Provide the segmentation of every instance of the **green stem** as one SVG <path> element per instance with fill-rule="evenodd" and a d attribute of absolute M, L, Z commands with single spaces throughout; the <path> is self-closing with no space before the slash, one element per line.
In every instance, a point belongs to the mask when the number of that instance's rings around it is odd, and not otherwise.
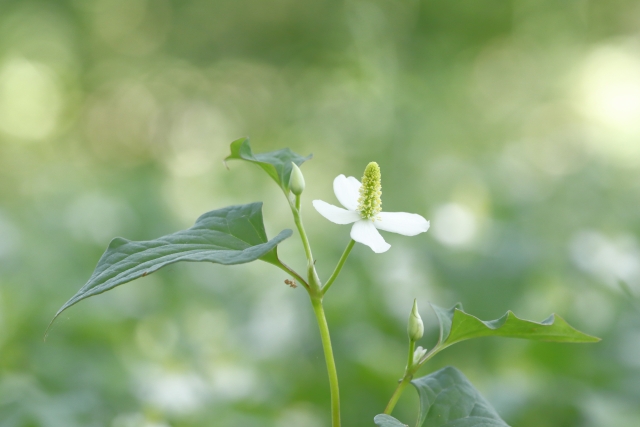
<path fill-rule="evenodd" d="M 306 257 L 308 261 L 313 262 L 313 258 L 308 238 L 305 230 L 298 210 L 292 209 L 294 216 L 294 220 L 302 241 L 305 252 Z"/>
<path fill-rule="evenodd" d="M 319 328 L 326 362 L 329 379 L 331 396 L 332 427 L 340 427 L 340 404 L 338 378 L 330 337 L 329 330 L 322 304 L 322 299 L 317 297 L 312 296 L 311 301 Z"/>
<path fill-rule="evenodd" d="M 391 414 L 394 408 L 402 393 L 406 387 L 410 382 L 411 378 L 405 375 L 399 383 L 385 409 L 383 414 Z"/>
<path fill-rule="evenodd" d="M 385 414 L 389 414 L 391 413 L 405 388 L 409 383 L 413 376 L 413 357 L 415 349 L 415 340 L 410 340 L 408 352 L 408 358 L 407 363 L 404 374 L 388 403 L 384 411 Z"/>
<path fill-rule="evenodd" d="M 290 200 L 290 204 L 295 223 L 301 238 L 308 264 L 308 285 L 307 287 L 320 332 L 327 368 L 330 386 L 331 405 L 332 427 L 340 427 L 340 407 L 338 377 L 330 339 L 329 328 L 326 319 L 322 303 L 322 286 L 316 270 L 315 265 L 308 238 L 300 216 L 301 208 L 300 197 L 296 196 L 294 201 Z"/>
<path fill-rule="evenodd" d="M 322 295 L 326 294 L 326 293 L 335 280 L 339 274 L 349 255 L 355 243 L 355 242 L 352 238 L 351 240 L 345 249 L 341 257 L 332 274 L 325 284 L 322 289 Z"/>
<path fill-rule="evenodd" d="M 407 365 L 405 369 L 405 376 L 412 368 L 414 363 L 413 358 L 415 350 L 415 341 L 411 340 L 410 341 L 410 342 L 408 354 L 408 358 Z"/>
<path fill-rule="evenodd" d="M 421 367 L 436 354 L 447 347 L 445 346 L 439 346 L 439 344 L 427 353 L 424 359 L 418 364 L 414 364 L 413 355 L 415 348 L 415 341 L 410 341 L 408 361 L 407 367 L 403 376 L 391 397 L 384 411 L 385 414 L 391 414 L 395 406 L 407 385 L 409 384 L 414 375 L 419 369 Z"/>
<path fill-rule="evenodd" d="M 321 288 L 321 284 L 316 271 L 313 257 L 310 245 L 300 214 L 300 197 L 296 195 L 295 203 L 291 203 L 291 208 L 296 226 L 301 238 L 307 260 L 308 283 L 314 293 L 319 292 Z"/>

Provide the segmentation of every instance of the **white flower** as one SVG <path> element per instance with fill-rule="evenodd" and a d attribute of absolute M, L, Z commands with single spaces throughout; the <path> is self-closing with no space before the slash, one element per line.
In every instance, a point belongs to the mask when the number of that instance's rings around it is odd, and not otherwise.
<path fill-rule="evenodd" d="M 346 209 L 335 206 L 320 200 L 314 200 L 313 205 L 320 214 L 329 220 L 337 224 L 353 224 L 350 235 L 353 240 L 368 246 L 376 253 L 386 252 L 390 246 L 377 230 L 383 230 L 409 236 L 413 236 L 427 231 L 430 224 L 425 218 L 417 214 L 398 212 L 381 212 L 380 189 L 380 171 L 377 163 L 373 162 L 366 167 L 362 185 L 355 177 L 346 177 L 342 174 L 335 178 L 333 185 L 335 194 L 339 201 Z"/>

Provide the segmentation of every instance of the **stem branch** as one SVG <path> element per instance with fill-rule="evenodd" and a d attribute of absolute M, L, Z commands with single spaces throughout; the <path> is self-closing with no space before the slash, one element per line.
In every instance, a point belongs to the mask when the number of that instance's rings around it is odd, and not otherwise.
<path fill-rule="evenodd" d="M 423 365 L 436 354 L 447 347 L 438 345 L 427 353 L 423 359 L 414 363 L 413 359 L 413 355 L 415 348 L 415 342 L 411 340 L 410 343 L 409 350 L 408 363 L 403 376 L 391 397 L 384 411 L 385 414 L 391 414 L 395 406 L 407 385 L 409 384 L 415 374 L 419 369 Z"/>
<path fill-rule="evenodd" d="M 408 356 L 407 363 L 403 377 L 400 381 L 389 401 L 384 411 L 385 414 L 389 414 L 391 413 L 405 388 L 409 383 L 413 376 L 413 357 L 415 349 L 415 340 L 410 340 L 408 352 Z"/>
<path fill-rule="evenodd" d="M 310 286 L 310 291 L 314 294 L 320 291 L 321 287 L 321 284 L 316 271 L 310 245 L 300 214 L 300 196 L 296 196 L 295 203 L 291 203 L 291 210 L 294 217 L 294 221 L 301 238 L 307 260 L 308 283 Z"/>
<path fill-rule="evenodd" d="M 297 280 L 308 290 L 310 290 L 309 286 L 306 280 L 290 267 L 282 262 L 279 263 L 281 264 L 274 264 L 289 274 Z"/>
<path fill-rule="evenodd" d="M 322 289 L 322 295 L 326 294 L 326 293 L 335 280 L 339 274 L 349 255 L 355 243 L 355 240 L 351 239 L 349 243 L 345 249 L 341 257 L 332 274 L 325 284 Z"/>
<path fill-rule="evenodd" d="M 402 393 L 410 381 L 410 378 L 405 375 L 399 383 L 385 409 L 383 414 L 391 414 L 394 408 Z"/>

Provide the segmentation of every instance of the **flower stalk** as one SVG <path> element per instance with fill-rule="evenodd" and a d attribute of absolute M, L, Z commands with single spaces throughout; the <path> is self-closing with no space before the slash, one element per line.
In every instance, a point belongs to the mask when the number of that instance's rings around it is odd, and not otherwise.
<path fill-rule="evenodd" d="M 352 249 L 355 244 L 355 240 L 351 239 L 349 243 L 345 249 L 332 274 L 325 284 L 322 288 L 322 295 L 326 294 L 330 287 L 332 285 L 339 274 L 347 259 Z"/>

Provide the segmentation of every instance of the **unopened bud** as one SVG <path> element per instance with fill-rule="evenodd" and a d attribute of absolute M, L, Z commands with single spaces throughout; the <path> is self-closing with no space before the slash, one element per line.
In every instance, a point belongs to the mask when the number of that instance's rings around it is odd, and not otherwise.
<path fill-rule="evenodd" d="M 424 331 L 424 326 L 421 318 L 419 314 L 417 304 L 417 300 L 414 299 L 413 307 L 411 313 L 409 317 L 408 326 L 408 333 L 409 337 L 412 341 L 416 341 L 420 339 L 423 335 Z"/>
<path fill-rule="evenodd" d="M 294 194 L 298 196 L 304 191 L 305 187 L 305 182 L 304 177 L 300 169 L 296 164 L 292 162 L 292 169 L 290 177 L 289 187 Z"/>
<path fill-rule="evenodd" d="M 420 363 L 420 360 L 426 355 L 427 351 L 428 350 L 420 346 L 419 346 L 415 349 L 413 357 L 413 363 L 416 364 Z"/>

